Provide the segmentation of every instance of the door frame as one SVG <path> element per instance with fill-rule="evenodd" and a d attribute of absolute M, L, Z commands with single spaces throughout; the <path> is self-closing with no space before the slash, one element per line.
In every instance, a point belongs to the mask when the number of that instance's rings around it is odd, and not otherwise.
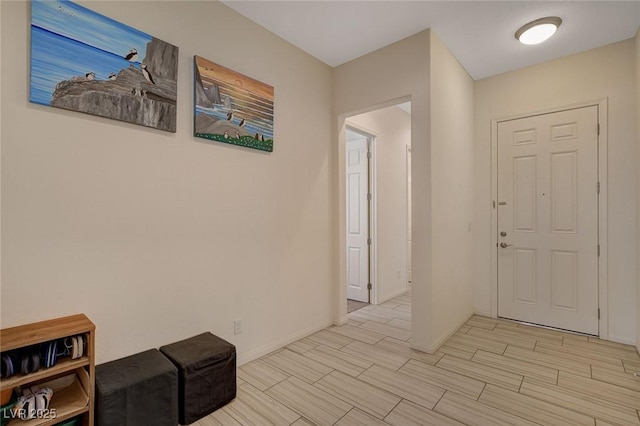
<path fill-rule="evenodd" d="M 372 242 L 369 251 L 369 281 L 372 286 L 369 296 L 371 304 L 377 305 L 378 300 L 377 285 L 377 184 L 376 137 L 373 132 L 365 129 L 361 126 L 350 123 L 345 123 L 345 131 L 348 129 L 362 135 L 367 139 L 368 149 L 371 154 L 368 171 L 369 191 L 372 195 L 369 205 L 368 217 L 369 227 L 369 236 Z M 346 275 L 346 267 L 345 269 L 344 282 L 346 283 L 348 278 Z M 346 232 L 343 236 L 346 249 Z M 346 180 L 344 183 L 346 193 Z M 342 259 L 346 264 L 346 258 Z"/>
<path fill-rule="evenodd" d="M 602 98 L 597 100 L 544 109 L 497 118 L 491 120 L 491 199 L 489 200 L 491 213 L 491 235 L 489 248 L 491 255 L 491 316 L 497 319 L 498 309 L 498 251 L 498 230 L 497 199 L 498 175 L 497 171 L 498 157 L 498 124 L 505 121 L 558 112 L 566 110 L 594 106 L 598 106 L 598 122 L 600 126 L 598 141 L 598 180 L 600 184 L 600 190 L 598 200 L 598 238 L 600 249 L 600 255 L 598 259 L 598 303 L 600 314 L 598 324 L 598 334 L 601 339 L 608 340 L 608 233 L 607 208 L 608 204 L 607 181 L 608 172 L 607 168 L 608 136 L 608 98 Z"/>
<path fill-rule="evenodd" d="M 405 176 L 406 184 L 406 218 L 407 244 L 405 244 L 406 254 L 406 270 L 407 278 L 405 284 L 406 289 L 409 289 L 409 283 L 412 282 L 412 273 L 413 263 L 409 251 L 409 246 L 408 242 L 411 241 L 411 254 L 413 251 L 413 246 L 412 229 L 413 231 L 412 221 L 413 217 L 411 213 L 412 198 L 412 183 L 410 166 L 412 166 L 412 157 L 411 145 L 406 145 L 405 170 L 406 178 Z M 409 227 L 411 227 L 411 238 L 409 241 Z M 411 262 L 411 274 L 408 267 Z"/>

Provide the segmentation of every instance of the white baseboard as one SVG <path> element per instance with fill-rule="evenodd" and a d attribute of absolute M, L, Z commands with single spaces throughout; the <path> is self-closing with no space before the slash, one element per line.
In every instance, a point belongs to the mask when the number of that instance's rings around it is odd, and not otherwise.
<path fill-rule="evenodd" d="M 333 325 L 338 326 L 342 326 L 347 324 L 348 320 L 348 316 L 346 316 L 336 321 L 334 321 Z"/>
<path fill-rule="evenodd" d="M 416 350 L 430 354 L 436 353 L 434 352 L 436 351 L 432 351 L 431 347 L 423 347 L 419 345 L 414 345 L 416 344 L 411 343 L 410 348 Z"/>
<path fill-rule="evenodd" d="M 449 338 L 455 334 L 457 330 L 469 320 L 475 313 L 471 313 L 470 315 L 453 327 L 439 338 L 437 341 L 427 347 L 421 347 L 412 344 L 410 348 L 418 350 L 431 354 L 434 354 Z"/>
<path fill-rule="evenodd" d="M 477 315 L 492 318 L 492 314 L 491 312 L 487 312 L 479 311 L 476 310 L 474 313 Z"/>
<path fill-rule="evenodd" d="M 321 330 L 322 330 L 332 325 L 332 322 L 325 322 L 320 325 L 314 326 L 308 328 L 269 344 L 253 350 L 247 353 L 238 356 L 237 363 L 237 367 L 259 358 L 269 353 L 286 346 L 294 342 Z"/>
<path fill-rule="evenodd" d="M 398 291 L 387 296 L 386 295 L 384 299 L 379 299 L 377 305 L 381 304 L 394 298 L 402 295 L 408 292 L 409 290 L 410 289 L 406 288 L 405 289 Z"/>
<path fill-rule="evenodd" d="M 635 341 L 634 339 L 627 338 L 625 337 L 617 336 L 610 334 L 609 334 L 607 340 L 612 341 L 618 343 L 634 346 L 636 342 Z"/>

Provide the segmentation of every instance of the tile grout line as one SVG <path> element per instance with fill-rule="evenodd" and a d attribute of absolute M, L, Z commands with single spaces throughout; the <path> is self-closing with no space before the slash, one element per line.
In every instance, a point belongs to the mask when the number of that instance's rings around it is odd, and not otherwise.
<path fill-rule="evenodd" d="M 383 417 L 381 420 L 384 422 L 387 417 L 404 401 L 405 401 L 405 398 L 400 397 L 400 401 L 384 416 Z"/>
<path fill-rule="evenodd" d="M 399 372 L 400 368 L 401 369 L 409 363 L 412 359 L 410 356 L 404 364 L 397 369 L 393 371 Z M 438 361 L 439 363 L 439 360 Z M 435 367 L 435 364 L 434 365 Z"/>
<path fill-rule="evenodd" d="M 479 402 L 479 398 L 480 398 L 482 394 L 485 390 L 487 386 L 488 382 L 484 382 L 484 385 L 482 391 L 477 395 L 479 396 L 475 399 L 478 403 Z"/>
<path fill-rule="evenodd" d="M 433 406 L 431 410 L 435 412 L 435 408 L 449 391 L 450 390 L 444 389 L 444 391 L 443 393 L 438 400 Z"/>
<path fill-rule="evenodd" d="M 357 407 L 353 406 L 351 406 L 353 407 L 349 410 L 343 415 L 333 423 L 331 424 L 333 425 L 337 424 L 339 422 L 344 418 L 353 410 Z M 342 401 L 342 400 L 340 397 L 339 399 Z M 349 405 L 351 405 L 350 403 Z"/>

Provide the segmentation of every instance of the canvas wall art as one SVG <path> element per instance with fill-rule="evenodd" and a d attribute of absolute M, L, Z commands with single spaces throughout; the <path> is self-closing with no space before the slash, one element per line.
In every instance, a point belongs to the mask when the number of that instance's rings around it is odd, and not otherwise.
<path fill-rule="evenodd" d="M 172 132 L 176 132 L 176 113 L 178 58 L 178 48 L 157 38 L 69 1 L 63 0 L 33 0 L 31 11 L 31 53 L 30 102 L 101 116 Z"/>
<path fill-rule="evenodd" d="M 274 93 L 273 87 L 195 55 L 194 71 L 195 75 L 195 90 L 194 133 L 196 137 L 272 152 L 273 144 Z"/>

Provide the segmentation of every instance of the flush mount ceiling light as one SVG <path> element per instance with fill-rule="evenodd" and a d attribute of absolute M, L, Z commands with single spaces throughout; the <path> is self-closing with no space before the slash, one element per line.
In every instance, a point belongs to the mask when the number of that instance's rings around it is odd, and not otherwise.
<path fill-rule="evenodd" d="M 558 17 L 544 17 L 546 18 L 541 18 L 526 24 L 516 31 L 515 36 L 521 43 L 528 45 L 533 45 L 541 43 L 551 37 L 562 23 L 562 19 Z"/>

